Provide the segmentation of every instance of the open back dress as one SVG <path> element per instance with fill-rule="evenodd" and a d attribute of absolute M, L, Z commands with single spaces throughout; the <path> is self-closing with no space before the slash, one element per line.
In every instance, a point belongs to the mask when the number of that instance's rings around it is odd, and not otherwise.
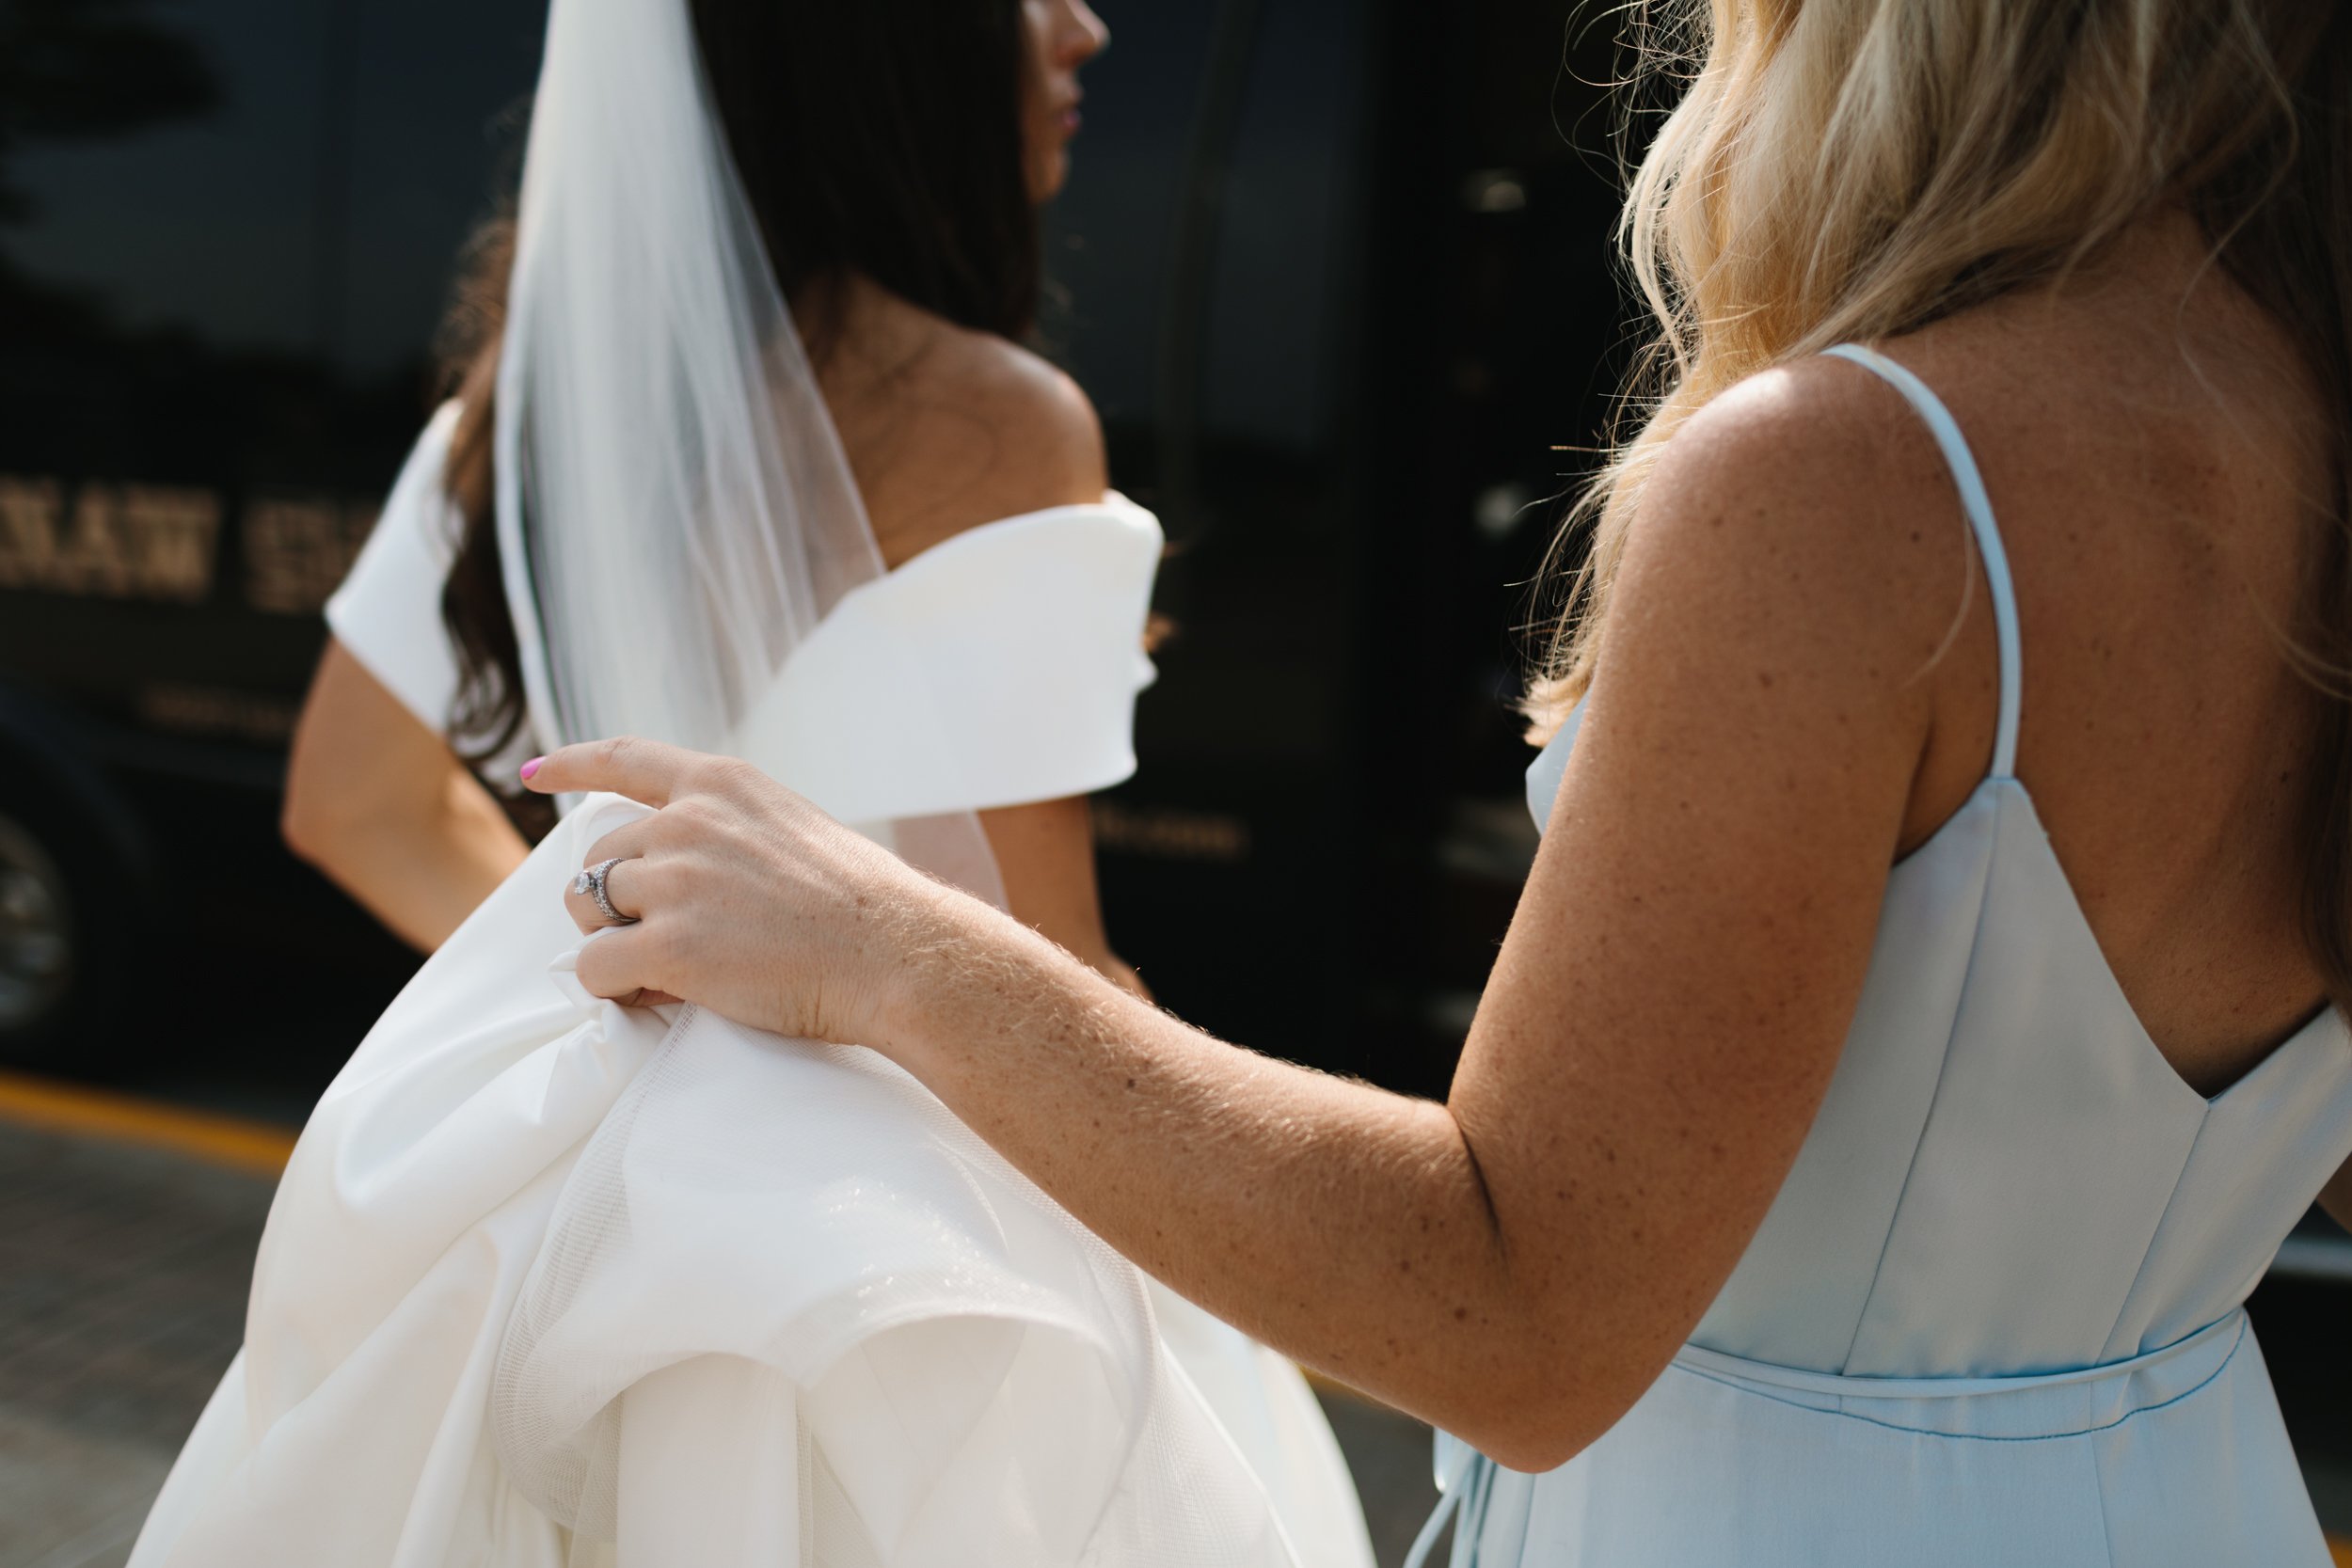
<path fill-rule="evenodd" d="M 1520 1476 L 1440 1439 L 1457 1567 L 1712 1568 L 2327 1568 L 2329 1560 L 2242 1304 L 2320 1189 L 2352 1153 L 2352 1038 L 2339 1011 L 2328 1007 L 2220 1096 L 2193 1090 L 2161 1054 L 2110 970 L 2016 771 L 2023 649 L 2008 562 L 1982 481 L 1956 422 L 1926 385 L 1886 356 L 1849 344 L 1832 351 L 1887 380 L 1927 421 L 1949 464 L 1991 584 L 2001 665 L 1998 727 L 1989 772 L 1959 812 L 1890 872 L 1867 982 L 1824 1103 L 1763 1225 L 1682 1353 L 1641 1401 L 1591 1449 L 1553 1473 Z M 1573 717 L 1529 771 L 1530 802 L 1540 825 L 1557 793 L 1577 727 Z"/>

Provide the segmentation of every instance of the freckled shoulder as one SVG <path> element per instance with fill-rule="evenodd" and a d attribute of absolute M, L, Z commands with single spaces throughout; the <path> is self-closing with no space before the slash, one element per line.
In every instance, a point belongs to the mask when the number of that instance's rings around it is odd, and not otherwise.
<path fill-rule="evenodd" d="M 1760 373 L 1729 389 L 1690 419 L 1669 440 L 1643 493 L 1628 542 L 1622 591 L 1637 594 L 1642 578 L 1671 579 L 1677 597 L 1739 606 L 1735 619 L 1760 635 L 1783 621 L 1889 656 L 1907 649 L 1923 663 L 1947 643 L 1966 594 L 1975 552 L 1950 471 L 1930 432 L 1899 396 L 1864 370 L 1837 359 L 1816 358 Z"/>
<path fill-rule="evenodd" d="M 1596 695 L 1605 707 L 1613 683 L 1645 706 L 1664 703 L 1690 721 L 1737 728 L 1770 727 L 1841 756 L 1865 729 L 1915 760 L 1947 720 L 1961 712 L 1954 691 L 1993 668 L 1990 618 L 1966 519 L 1940 450 L 1906 403 L 1865 371 L 1837 360 L 1813 360 L 1762 373 L 1724 393 L 1672 435 L 1637 502 L 1604 629 Z M 1638 716 L 1616 711 L 1608 722 L 1621 725 Z"/>

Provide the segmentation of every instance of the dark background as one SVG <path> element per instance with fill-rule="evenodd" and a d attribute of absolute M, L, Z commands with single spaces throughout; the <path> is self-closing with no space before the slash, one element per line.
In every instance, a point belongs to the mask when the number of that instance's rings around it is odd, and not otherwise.
<path fill-rule="evenodd" d="M 1519 800 L 1516 625 L 1572 456 L 1598 429 L 1621 314 L 1610 271 L 1605 27 L 1566 65 L 1563 0 L 1389 5 L 1336 0 L 1232 0 L 1213 6 L 1109 6 L 1115 46 L 1088 71 L 1088 127 L 1049 224 L 1045 342 L 1100 402 L 1118 483 L 1161 514 L 1174 546 L 1159 601 L 1179 630 L 1140 714 L 1140 775 L 1102 805 L 1103 878 L 1114 938 L 1179 1011 L 1249 1043 L 1411 1089 L 1441 1090 L 1534 842 Z M 536 56 L 539 0 L 5 0 L 0 180 L 0 806 L 58 862 L 73 905 L 72 1008 L 44 1030 L 0 1035 L 17 1061 L 299 1113 L 413 962 L 276 842 L 283 745 L 324 630 L 317 616 L 429 405 L 428 349 L 458 244 L 514 173 Z M 135 982 L 161 962 L 276 997 L 270 1040 L 183 1041 L 158 1065 Z"/>

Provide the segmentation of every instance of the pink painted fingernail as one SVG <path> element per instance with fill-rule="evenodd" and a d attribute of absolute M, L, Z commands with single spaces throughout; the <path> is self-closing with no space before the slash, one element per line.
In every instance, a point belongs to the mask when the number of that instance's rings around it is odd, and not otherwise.
<path fill-rule="evenodd" d="M 541 768 L 546 760 L 544 756 L 532 758 L 523 764 L 519 770 L 519 777 L 526 782 L 530 781 Z"/>

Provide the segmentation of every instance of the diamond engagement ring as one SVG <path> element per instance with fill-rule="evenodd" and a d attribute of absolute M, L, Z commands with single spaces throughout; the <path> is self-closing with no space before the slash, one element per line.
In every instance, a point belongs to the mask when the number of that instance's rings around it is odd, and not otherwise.
<path fill-rule="evenodd" d="M 571 892 L 591 897 L 607 921 L 614 925 L 627 925 L 638 923 L 637 917 L 625 916 L 612 904 L 607 886 L 607 879 L 612 869 L 628 857 L 616 857 L 582 870 L 571 883 Z"/>

